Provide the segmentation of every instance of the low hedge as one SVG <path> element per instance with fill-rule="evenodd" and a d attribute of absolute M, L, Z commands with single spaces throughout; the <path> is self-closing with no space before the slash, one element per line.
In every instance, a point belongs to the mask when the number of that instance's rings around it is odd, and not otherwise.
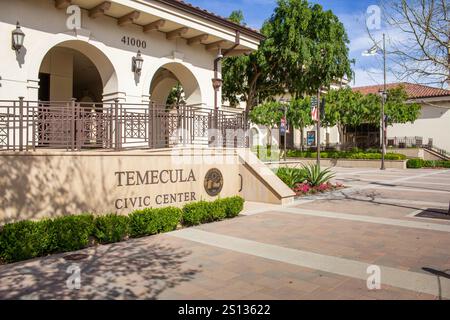
<path fill-rule="evenodd" d="M 232 218 L 238 215 L 243 209 L 244 199 L 239 196 L 221 199 L 218 199 L 210 203 L 202 201 L 185 205 L 183 209 L 182 222 L 185 225 L 190 226 L 222 220 L 226 218 Z"/>
<path fill-rule="evenodd" d="M 107 214 L 109 215 L 99 216 L 95 219 L 94 237 L 98 240 L 99 243 L 104 244 L 118 242 L 124 240 L 129 235 L 130 225 L 130 220 L 128 216 L 119 215 L 115 214 Z"/>
<path fill-rule="evenodd" d="M 172 207 L 165 208 L 157 209 L 148 208 L 135 211 L 129 215 L 130 233 L 130 237 L 134 238 L 139 237 L 157 234 L 158 233 L 171 231 L 175 230 L 181 219 L 181 209 Z"/>
<path fill-rule="evenodd" d="M 96 242 L 102 244 L 118 242 L 125 240 L 129 237 L 134 238 L 175 230 L 180 223 L 186 226 L 196 225 L 202 223 L 216 221 L 237 216 L 243 209 L 244 200 L 240 197 L 229 197 L 210 202 L 203 201 L 187 204 L 182 209 L 171 207 L 154 209 L 150 208 L 135 211 L 126 216 L 111 214 L 96 216 L 89 214 L 73 215 L 35 221 L 21 221 L 4 225 L 0 230 L 0 261 L 7 262 L 14 262 L 33 258 L 59 252 L 73 251 L 88 247 Z"/>
<path fill-rule="evenodd" d="M 321 152 L 321 158 L 326 159 L 350 159 L 373 160 L 380 160 L 383 155 L 379 152 L 373 152 L 370 150 L 372 152 L 366 152 L 336 151 L 327 151 Z M 288 150 L 287 153 L 287 157 L 294 158 L 317 158 L 317 152 L 312 152 L 308 151 L 304 152 L 297 150 Z M 385 158 L 387 160 L 406 160 L 406 156 L 402 154 L 392 153 L 386 153 Z"/>
<path fill-rule="evenodd" d="M 48 252 L 62 252 L 79 250 L 88 246 L 90 236 L 93 235 L 94 227 L 94 216 L 89 214 L 84 214 L 80 215 L 74 215 L 59 217 L 52 220 L 49 224 L 49 232 L 50 240 Z"/>
<path fill-rule="evenodd" d="M 409 159 L 407 162 L 407 168 L 450 168 L 450 161 L 440 160 L 426 160 L 420 159 L 416 158 L 418 159 Z"/>

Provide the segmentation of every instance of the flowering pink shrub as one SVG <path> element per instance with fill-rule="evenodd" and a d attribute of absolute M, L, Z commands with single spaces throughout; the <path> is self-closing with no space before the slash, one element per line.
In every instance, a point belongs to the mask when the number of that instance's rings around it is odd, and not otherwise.
<path fill-rule="evenodd" d="M 328 191 L 331 191 L 345 187 L 343 185 L 339 183 L 333 184 L 329 182 L 318 185 L 320 186 L 312 187 L 309 183 L 305 182 L 304 183 L 300 183 L 296 185 L 293 191 L 298 195 L 304 195 L 320 193 Z"/>

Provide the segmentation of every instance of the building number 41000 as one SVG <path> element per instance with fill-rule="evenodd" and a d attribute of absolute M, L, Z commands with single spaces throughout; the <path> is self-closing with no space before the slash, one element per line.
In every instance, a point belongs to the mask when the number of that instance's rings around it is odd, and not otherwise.
<path fill-rule="evenodd" d="M 126 45 L 145 49 L 146 47 L 146 41 L 134 38 L 134 37 L 123 36 L 121 40 L 121 42 L 125 44 Z"/>

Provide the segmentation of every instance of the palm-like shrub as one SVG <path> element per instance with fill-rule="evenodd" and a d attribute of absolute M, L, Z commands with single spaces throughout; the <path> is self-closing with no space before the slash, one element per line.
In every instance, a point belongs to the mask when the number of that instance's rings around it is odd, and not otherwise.
<path fill-rule="evenodd" d="M 303 169 L 293 168 L 280 168 L 276 171 L 276 175 L 287 185 L 291 188 L 293 189 L 297 184 L 303 182 L 305 179 L 305 172 Z"/>
<path fill-rule="evenodd" d="M 308 165 L 303 165 L 302 170 L 304 173 L 304 179 L 308 182 L 310 186 L 315 187 L 329 182 L 335 175 L 329 168 L 322 170 L 321 169 L 317 164 L 312 164 Z"/>

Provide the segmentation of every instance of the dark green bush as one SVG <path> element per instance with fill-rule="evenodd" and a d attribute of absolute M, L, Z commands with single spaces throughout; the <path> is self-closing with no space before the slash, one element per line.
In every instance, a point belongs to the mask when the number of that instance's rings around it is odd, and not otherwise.
<path fill-rule="evenodd" d="M 188 226 L 199 225 L 199 224 L 222 220 L 226 218 L 231 218 L 236 216 L 243 210 L 244 199 L 238 196 L 220 199 L 218 199 L 212 202 L 201 201 L 193 203 L 187 204 L 183 207 L 183 213 L 182 224 Z"/>
<path fill-rule="evenodd" d="M 291 188 L 293 188 L 299 183 L 303 182 L 305 179 L 306 174 L 304 169 L 294 168 L 279 168 L 275 173 L 285 184 Z"/>
<path fill-rule="evenodd" d="M 128 236 L 137 237 L 172 231 L 176 229 L 182 218 L 185 225 L 194 225 L 206 222 L 221 220 L 225 218 L 237 216 L 242 210 L 244 201 L 241 197 L 231 197 L 209 202 L 202 201 L 186 205 L 182 210 L 178 208 L 170 207 L 158 209 L 146 209 L 134 211 L 128 217 L 112 214 L 96 217 L 88 214 L 59 217 L 51 220 L 31 221 L 24 221 L 8 224 L 0 228 L 0 260 L 6 262 L 20 261 L 52 253 L 72 251 L 87 247 L 90 243 L 90 238 L 95 237 L 101 243 L 109 243 L 121 241 Z"/>
<path fill-rule="evenodd" d="M 450 168 L 450 161 L 440 160 L 431 160 L 413 159 L 409 159 L 407 163 L 407 167 L 410 168 L 424 168 L 422 167 L 429 168 Z"/>
<path fill-rule="evenodd" d="M 321 158 L 326 159 L 350 159 L 373 160 L 379 160 L 382 156 L 380 152 L 372 152 L 376 150 L 365 151 L 367 152 L 357 151 L 360 149 L 355 149 L 352 151 L 327 151 L 321 152 Z M 298 150 L 290 150 L 286 153 L 288 157 L 303 158 L 317 158 L 317 152 L 302 152 Z M 385 154 L 385 160 L 405 160 L 406 156 L 402 154 L 390 153 Z"/>
<path fill-rule="evenodd" d="M 72 215 L 60 217 L 53 219 L 49 226 L 49 235 L 50 241 L 49 252 L 61 252 L 78 250 L 88 246 L 90 237 L 93 233 L 94 227 L 94 216 L 89 214 L 84 214 L 80 215 Z"/>
<path fill-rule="evenodd" d="M 129 220 L 128 216 L 119 215 L 115 214 L 107 214 L 109 215 L 99 216 L 95 218 L 95 222 L 94 235 L 99 242 L 103 244 L 110 243 L 118 242 L 124 240 L 128 236 L 129 232 Z"/>
<path fill-rule="evenodd" d="M 132 237 L 138 237 L 156 234 L 162 232 L 166 232 L 175 230 L 181 219 L 181 209 L 172 207 L 167 207 L 165 208 L 156 209 L 148 208 L 135 211 L 129 215 L 130 235 Z"/>
<path fill-rule="evenodd" d="M 227 218 L 232 218 L 237 216 L 243 210 L 244 200 L 242 197 L 236 196 L 235 197 L 231 197 L 222 199 L 215 200 L 218 202 L 222 202 L 225 207 L 225 213 Z"/>
<path fill-rule="evenodd" d="M 186 204 L 183 208 L 182 223 L 188 226 L 198 225 L 202 223 L 210 222 L 210 215 L 209 211 L 210 211 L 208 202 L 204 201 L 200 201 L 198 202 Z"/>
<path fill-rule="evenodd" d="M 407 162 L 407 168 L 422 168 L 423 164 L 423 160 L 421 159 L 409 159 Z"/>
<path fill-rule="evenodd" d="M 42 220 L 37 222 L 33 221 L 21 221 L 4 225 L 0 234 L 0 259 L 6 262 L 12 262 L 34 258 L 46 254 L 49 246 L 49 236 L 48 229 L 50 224 L 50 220 Z"/>

